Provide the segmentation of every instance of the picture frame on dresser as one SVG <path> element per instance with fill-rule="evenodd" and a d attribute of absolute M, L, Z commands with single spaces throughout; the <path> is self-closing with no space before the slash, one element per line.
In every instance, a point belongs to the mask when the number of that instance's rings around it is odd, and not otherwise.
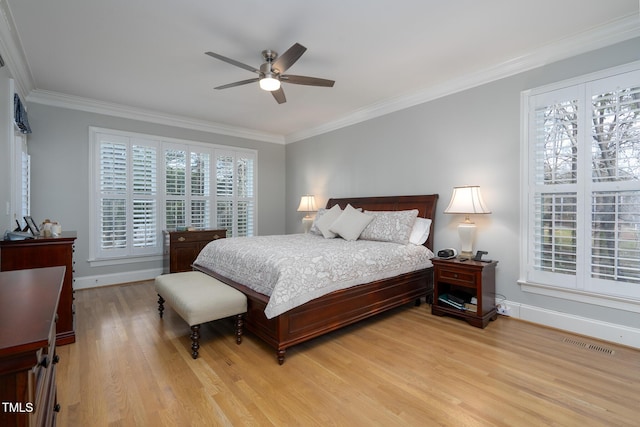
<path fill-rule="evenodd" d="M 25 216 L 23 217 L 29 229 L 34 236 L 38 236 L 39 234 L 39 229 L 38 227 L 31 216 Z"/>

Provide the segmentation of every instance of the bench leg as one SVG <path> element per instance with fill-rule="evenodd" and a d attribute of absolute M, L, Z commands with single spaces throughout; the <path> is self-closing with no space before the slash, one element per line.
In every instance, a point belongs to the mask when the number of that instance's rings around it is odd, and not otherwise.
<path fill-rule="evenodd" d="M 200 333 L 199 335 L 200 324 L 196 325 L 191 326 L 192 351 L 192 358 L 195 359 L 198 357 L 198 352 L 200 345 L 199 346 Z"/>
<path fill-rule="evenodd" d="M 244 324 L 244 314 L 238 314 L 236 317 L 235 321 L 236 331 L 236 343 L 241 345 L 243 332 Z"/>
<path fill-rule="evenodd" d="M 159 293 L 158 296 L 158 309 L 160 318 L 163 318 L 164 304 L 165 301 Z"/>

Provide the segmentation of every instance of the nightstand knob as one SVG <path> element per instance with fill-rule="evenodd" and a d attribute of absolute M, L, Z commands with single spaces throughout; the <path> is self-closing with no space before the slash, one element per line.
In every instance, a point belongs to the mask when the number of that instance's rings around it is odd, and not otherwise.
<path fill-rule="evenodd" d="M 454 278 L 458 278 L 458 274 L 456 273 L 454 273 Z"/>
<path fill-rule="evenodd" d="M 179 236 L 178 241 L 182 242 L 186 240 L 184 237 L 180 237 Z"/>

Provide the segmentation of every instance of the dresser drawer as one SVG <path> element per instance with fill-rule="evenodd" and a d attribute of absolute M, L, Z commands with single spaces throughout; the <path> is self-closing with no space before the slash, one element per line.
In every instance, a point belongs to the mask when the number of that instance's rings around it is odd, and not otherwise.
<path fill-rule="evenodd" d="M 170 233 L 170 244 L 181 243 L 187 243 L 194 242 L 209 241 L 216 240 L 221 238 L 225 238 L 226 234 L 226 230 L 212 230 L 208 231 L 200 231 L 174 232 Z"/>
<path fill-rule="evenodd" d="M 473 272 L 469 272 L 457 270 L 449 270 L 445 268 L 441 268 L 439 271 L 439 275 L 438 280 L 457 285 L 469 287 L 476 287 L 476 274 Z"/>

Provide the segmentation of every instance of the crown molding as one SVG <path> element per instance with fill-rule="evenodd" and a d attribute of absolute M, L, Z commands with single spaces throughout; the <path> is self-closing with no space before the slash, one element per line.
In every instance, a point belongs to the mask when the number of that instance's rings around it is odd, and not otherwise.
<path fill-rule="evenodd" d="M 266 142 L 281 144 L 285 143 L 284 136 L 268 133 L 246 128 L 237 127 L 185 117 L 170 115 L 154 111 L 118 104 L 105 102 L 49 91 L 36 89 L 31 91 L 27 98 L 28 102 L 83 111 L 159 124 L 231 136 Z"/>
<path fill-rule="evenodd" d="M 0 53 L 3 57 L 6 65 L 15 83 L 15 90 L 24 100 L 34 86 L 32 74 L 28 66 L 14 22 L 10 9 L 6 0 L 0 0 Z"/>
<path fill-rule="evenodd" d="M 285 138 L 287 144 L 302 140 L 336 130 L 446 96 L 543 66 L 564 59 L 631 39 L 640 36 L 640 14 L 636 13 L 593 29 L 542 47 L 536 50 L 512 59 L 497 64 L 478 72 L 471 73 L 438 86 L 388 99 L 357 110 L 342 118 L 325 124 L 288 135 Z"/>

